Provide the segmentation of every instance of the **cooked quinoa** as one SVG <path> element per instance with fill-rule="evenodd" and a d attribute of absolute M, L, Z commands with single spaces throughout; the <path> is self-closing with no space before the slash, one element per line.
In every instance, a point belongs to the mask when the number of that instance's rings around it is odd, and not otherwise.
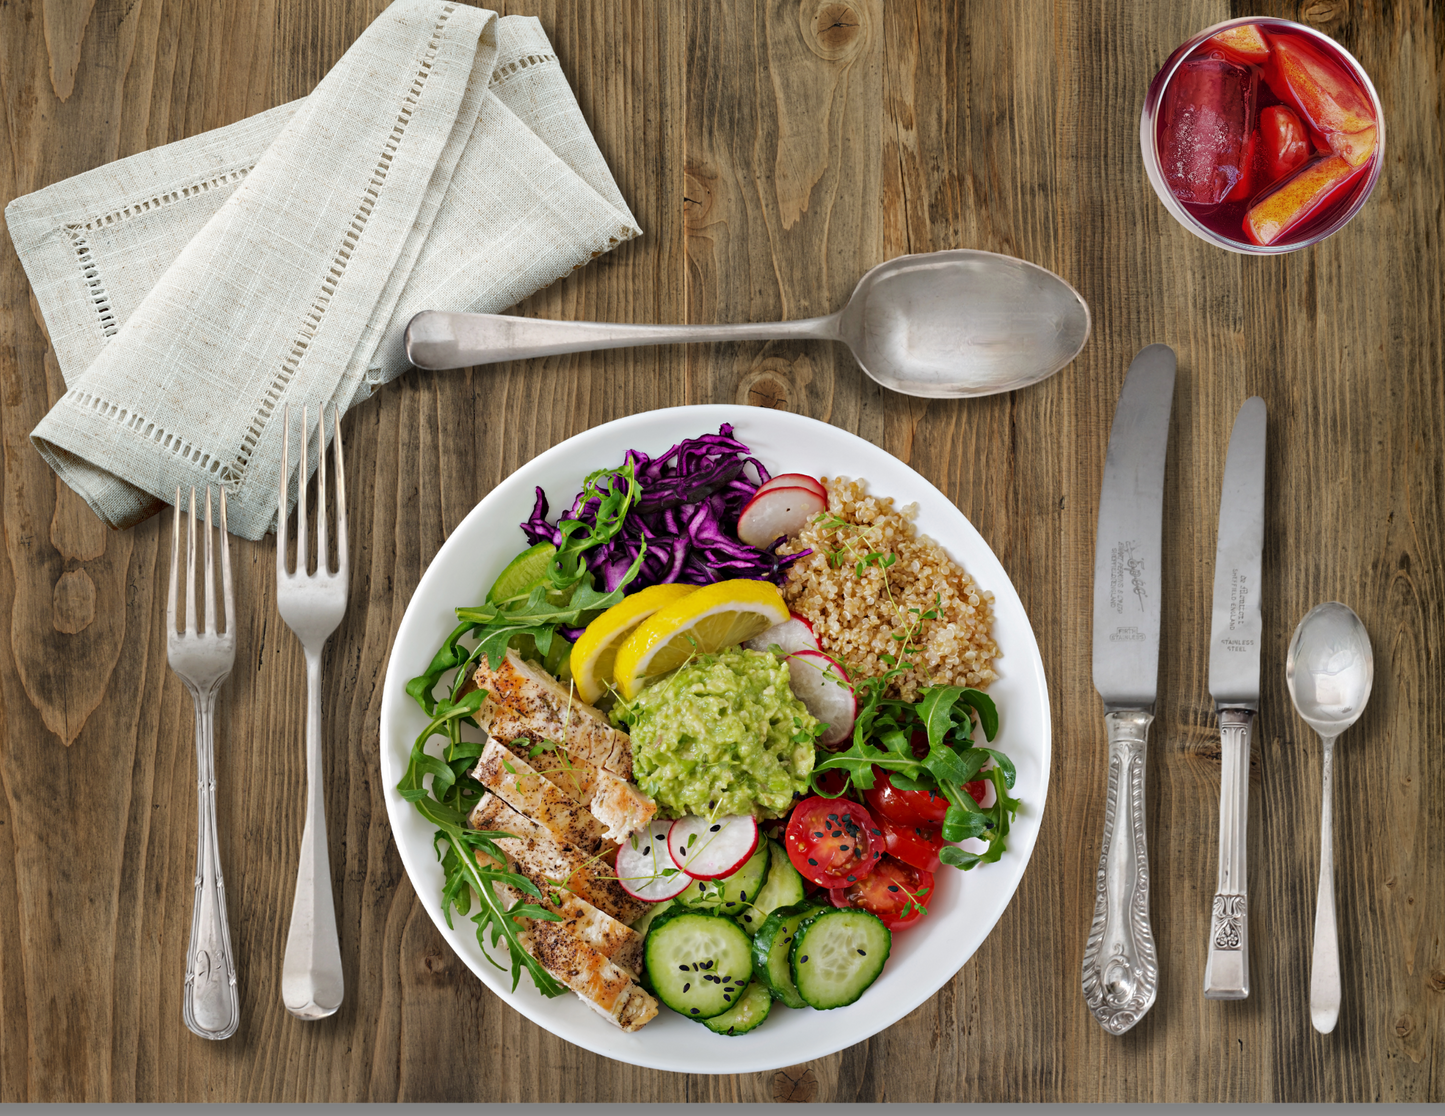
<path fill-rule="evenodd" d="M 865 482 L 840 477 L 825 479 L 829 510 L 778 549 L 782 555 L 811 549 L 813 553 L 793 563 L 783 593 L 791 609 L 811 621 L 823 651 L 844 664 L 855 676 L 876 677 L 890 669 L 879 655 L 896 653 L 895 633 L 902 634 L 916 617 L 935 610 L 938 618 L 919 620 L 912 642 L 920 651 L 911 657 L 916 666 L 894 677 L 888 691 L 911 702 L 929 684 L 948 684 L 984 688 L 996 678 L 992 661 L 1001 654 L 990 634 L 993 594 L 979 589 L 970 575 L 933 541 L 915 531 L 916 503 L 895 511 L 892 498 L 867 495 Z"/>

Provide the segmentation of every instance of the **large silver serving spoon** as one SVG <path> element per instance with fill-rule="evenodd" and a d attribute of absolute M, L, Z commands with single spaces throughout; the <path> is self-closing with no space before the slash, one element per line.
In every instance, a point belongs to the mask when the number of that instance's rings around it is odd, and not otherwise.
<path fill-rule="evenodd" d="M 1071 362 L 1084 346 L 1092 326 L 1089 309 L 1077 290 L 1053 273 L 1020 259 L 977 250 L 954 250 L 898 257 L 868 271 L 841 312 L 824 317 L 775 323 L 664 326 L 555 321 L 499 315 L 421 312 L 408 323 L 405 340 L 407 356 L 420 369 L 442 369 L 597 349 L 706 341 L 789 339 L 839 340 L 847 344 L 866 373 L 883 386 L 909 395 L 944 398 L 980 396 L 1019 389 L 1045 379 Z"/>
<path fill-rule="evenodd" d="M 1340 1011 L 1341 989 L 1333 878 L 1332 823 L 1332 777 L 1334 740 L 1358 720 L 1370 695 L 1373 677 L 1373 655 L 1367 632 L 1356 614 L 1344 604 L 1333 602 L 1317 605 L 1302 619 L 1294 633 L 1287 653 L 1286 676 L 1291 698 L 1299 715 L 1320 735 L 1324 746 L 1321 856 L 1310 987 L 1311 1020 L 1317 1032 L 1328 1033 L 1334 1029 Z"/>

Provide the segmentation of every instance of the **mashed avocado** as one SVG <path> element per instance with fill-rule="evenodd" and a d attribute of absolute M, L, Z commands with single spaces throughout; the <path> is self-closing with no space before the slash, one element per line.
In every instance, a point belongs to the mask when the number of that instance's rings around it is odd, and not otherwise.
<path fill-rule="evenodd" d="M 791 691 L 789 669 L 772 654 L 735 648 L 700 656 L 642 692 L 620 716 L 631 724 L 635 783 L 656 800 L 665 816 L 750 813 L 762 817 L 780 817 L 792 803 L 795 794 L 806 790 L 814 762 L 814 738 L 820 725 Z"/>

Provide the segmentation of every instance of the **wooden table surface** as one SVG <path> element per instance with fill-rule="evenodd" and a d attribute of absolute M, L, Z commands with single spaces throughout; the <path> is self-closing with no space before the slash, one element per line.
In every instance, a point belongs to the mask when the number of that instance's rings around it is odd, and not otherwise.
<path fill-rule="evenodd" d="M 515 11 L 539 15 L 644 235 L 524 303 L 533 316 L 649 322 L 745 321 L 817 315 L 838 307 L 866 268 L 898 254 L 967 246 L 1025 257 L 1070 279 L 1092 306 L 1095 332 L 1080 359 L 1042 386 L 978 401 L 921 401 L 878 389 L 839 347 L 797 342 L 611 352 L 401 379 L 349 414 L 345 426 L 354 542 L 351 605 L 326 662 L 327 805 L 348 999 L 332 1020 L 303 1024 L 282 1010 L 279 977 L 302 817 L 304 685 L 300 649 L 274 609 L 272 541 L 236 544 L 240 656 L 220 699 L 220 826 L 244 1018 L 224 1043 L 195 1039 L 180 1018 L 194 863 L 194 761 L 190 697 L 165 663 L 166 525 L 110 533 L 45 466 L 27 437 L 63 386 L 9 238 L 0 243 L 0 419 L 4 466 L 0 673 L 0 1100 L 1190 1100 L 1445 1100 L 1445 708 L 1445 514 L 1441 80 L 1445 9 L 1426 0 L 1269 0 L 1263 4 L 826 0 L 518 0 Z M 853 431 L 894 453 L 948 493 L 1001 557 L 1033 621 L 1049 679 L 1056 756 L 1041 839 L 1014 901 L 983 948 L 940 993 L 887 1032 L 812 1064 L 741 1077 L 657 1073 L 601 1059 L 544 1033 L 489 993 L 447 949 L 403 872 L 386 818 L 378 766 L 380 684 L 392 635 L 423 569 L 461 517 L 502 478 L 545 448 L 598 423 L 653 408 L 704 401 L 788 408 Z M 385 0 L 8 0 L 0 5 L 0 201 L 132 153 L 225 124 L 307 93 L 382 7 Z M 1147 82 L 1168 51 L 1198 28 L 1247 10 L 1305 20 L 1336 37 L 1366 65 L 1384 103 L 1389 139 L 1376 193 L 1349 228 L 1315 248 L 1274 259 L 1249 259 L 1205 245 L 1176 224 L 1148 188 L 1138 153 L 1138 113 Z M 1158 1005 L 1124 1038 L 1108 1037 L 1085 1011 L 1079 977 L 1102 825 L 1106 744 L 1089 665 L 1094 526 L 1109 424 L 1126 367 L 1138 347 L 1162 340 L 1180 356 L 1167 472 L 1162 670 L 1148 781 L 1154 924 L 1163 968 Z M 1252 998 L 1210 1003 L 1200 993 L 1216 858 L 1219 746 L 1206 675 L 1213 551 L 1224 452 L 1236 408 L 1257 392 L 1270 412 L 1262 706 L 1250 792 Z M 1289 634 L 1310 605 L 1334 598 L 1352 605 L 1370 630 L 1378 673 L 1368 711 L 1337 753 L 1336 850 L 1344 1005 L 1335 1034 L 1311 1030 L 1306 998 L 1319 844 L 1320 745 L 1289 707 L 1282 671 Z"/>

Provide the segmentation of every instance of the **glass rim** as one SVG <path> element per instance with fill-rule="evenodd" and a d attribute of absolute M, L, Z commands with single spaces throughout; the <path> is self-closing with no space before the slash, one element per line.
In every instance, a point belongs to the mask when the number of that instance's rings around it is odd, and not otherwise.
<path fill-rule="evenodd" d="M 1240 254 L 1264 256 L 1282 255 L 1312 246 L 1336 233 L 1352 220 L 1372 194 L 1381 172 L 1385 142 L 1385 121 L 1383 107 L 1373 83 L 1361 63 L 1339 42 L 1312 27 L 1279 17 L 1254 16 L 1233 18 L 1209 26 L 1184 41 L 1166 58 L 1149 85 L 1141 113 L 1140 136 L 1142 157 L 1151 187 L 1169 212 L 1185 229 L 1209 243 Z M 1177 70 L 1192 52 L 1210 38 L 1228 29 L 1249 24 L 1284 27 L 1325 45 L 1344 59 L 1363 87 L 1375 111 L 1377 132 L 1376 149 L 1372 156 L 1373 163 L 1355 200 L 1330 224 L 1303 240 L 1281 245 L 1257 245 L 1244 240 L 1234 240 L 1209 228 L 1192 215 L 1175 196 L 1164 181 L 1157 145 L 1157 117 L 1164 93 Z"/>

